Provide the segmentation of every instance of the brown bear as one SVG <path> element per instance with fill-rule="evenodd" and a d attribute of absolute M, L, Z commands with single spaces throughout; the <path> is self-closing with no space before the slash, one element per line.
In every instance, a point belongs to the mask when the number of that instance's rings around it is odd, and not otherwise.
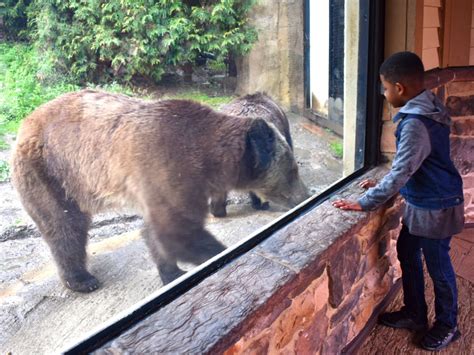
<path fill-rule="evenodd" d="M 265 93 L 257 92 L 234 100 L 230 103 L 222 107 L 219 111 L 232 115 L 242 117 L 259 117 L 274 125 L 285 138 L 292 151 L 293 146 L 288 119 L 285 113 L 273 99 Z M 217 217 L 223 217 L 227 215 L 226 210 L 227 192 L 217 196 L 213 196 L 211 200 L 211 213 Z M 269 208 L 269 204 L 267 201 L 263 202 L 254 192 L 250 191 L 249 195 L 251 202 L 253 208 L 257 210 L 265 210 Z M 302 201 L 308 197 L 301 195 Z"/>
<path fill-rule="evenodd" d="M 24 120 L 20 129 L 12 161 L 12 180 L 19 194 L 24 207 L 34 220 L 48 245 L 54 258 L 61 278 L 66 287 L 79 292 L 91 292 L 100 286 L 97 279 L 86 270 L 86 242 L 92 215 L 100 211 L 127 206 L 135 209 L 143 216 L 145 225 L 143 234 L 164 284 L 184 273 L 177 265 L 178 260 L 200 263 L 225 249 L 224 245 L 203 228 L 211 195 L 234 189 L 251 190 L 272 201 L 289 206 L 295 206 L 307 192 L 299 180 L 297 166 L 288 143 L 275 127 L 258 118 L 237 118 L 191 101 L 181 100 L 145 101 L 118 94 L 84 90 L 63 95 L 39 107 Z"/>

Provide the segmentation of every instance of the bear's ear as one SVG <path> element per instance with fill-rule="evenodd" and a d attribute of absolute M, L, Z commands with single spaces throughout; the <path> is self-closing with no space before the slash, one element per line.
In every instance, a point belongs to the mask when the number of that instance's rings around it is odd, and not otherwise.
<path fill-rule="evenodd" d="M 250 177 L 256 177 L 269 168 L 274 157 L 275 153 L 275 141 L 276 139 L 274 130 L 268 125 L 264 119 L 259 118 L 254 119 L 247 133 L 246 142 L 246 149 L 244 157 Z"/>

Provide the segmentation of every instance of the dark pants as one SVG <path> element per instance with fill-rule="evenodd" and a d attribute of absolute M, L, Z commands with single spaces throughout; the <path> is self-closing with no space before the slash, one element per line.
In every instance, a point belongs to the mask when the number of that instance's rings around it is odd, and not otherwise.
<path fill-rule="evenodd" d="M 427 318 L 427 307 L 424 295 L 424 284 L 423 269 L 421 255 L 422 250 L 428 271 L 434 285 L 435 299 L 435 308 L 436 322 L 451 328 L 457 326 L 457 292 L 455 275 L 449 254 L 451 237 L 443 239 L 433 239 L 411 235 L 407 227 L 403 225 L 397 243 L 397 251 L 402 271 L 402 280 L 404 296 L 404 302 L 406 311 L 413 316 L 416 321 L 420 323 L 426 322 Z"/>

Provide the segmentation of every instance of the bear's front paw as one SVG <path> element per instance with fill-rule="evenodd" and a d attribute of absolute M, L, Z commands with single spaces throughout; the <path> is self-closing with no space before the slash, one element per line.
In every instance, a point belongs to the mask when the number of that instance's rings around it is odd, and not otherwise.
<path fill-rule="evenodd" d="M 87 272 L 83 272 L 79 273 L 75 273 L 74 275 L 69 275 L 63 278 L 63 281 L 66 287 L 72 290 L 77 292 L 88 293 L 93 291 L 99 288 L 100 284 L 98 280 L 94 276 Z"/>
<path fill-rule="evenodd" d="M 163 285 L 165 285 L 171 282 L 185 273 L 186 272 L 182 270 L 175 265 L 168 265 L 162 264 L 158 266 L 158 268 L 159 274 L 162 281 Z"/>
<path fill-rule="evenodd" d="M 214 217 L 226 217 L 227 214 L 226 209 L 226 204 L 224 203 L 217 203 L 213 201 L 211 201 L 210 211 Z"/>

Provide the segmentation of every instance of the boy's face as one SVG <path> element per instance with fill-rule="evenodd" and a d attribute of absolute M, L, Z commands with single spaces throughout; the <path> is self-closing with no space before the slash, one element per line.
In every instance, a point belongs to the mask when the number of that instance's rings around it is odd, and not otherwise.
<path fill-rule="evenodd" d="M 405 88 L 402 84 L 398 83 L 392 83 L 386 80 L 383 75 L 379 75 L 381 80 L 383 88 L 383 93 L 388 102 L 394 107 L 397 108 L 402 106 L 406 103 L 404 97 Z"/>

